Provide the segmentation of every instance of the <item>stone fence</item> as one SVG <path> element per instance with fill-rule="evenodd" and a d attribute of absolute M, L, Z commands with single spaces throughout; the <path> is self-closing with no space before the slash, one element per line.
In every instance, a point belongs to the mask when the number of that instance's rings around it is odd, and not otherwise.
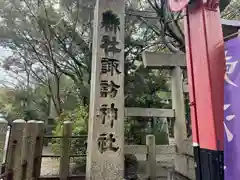
<path fill-rule="evenodd" d="M 26 122 L 23 120 L 15 120 L 11 128 L 11 133 L 10 133 L 5 163 L 0 178 L 9 178 L 13 180 L 32 179 L 32 178 L 41 180 L 48 179 L 59 179 L 63 180 L 70 179 L 85 179 L 85 174 L 75 176 L 69 175 L 70 157 L 78 157 L 79 155 L 70 154 L 70 138 L 79 138 L 72 135 L 72 122 L 68 121 L 64 122 L 62 136 L 50 138 L 61 138 L 61 152 L 59 156 L 53 156 L 60 158 L 59 177 L 41 177 L 40 174 L 41 166 L 42 154 L 44 135 L 45 124 L 41 121 L 30 121 Z M 146 145 L 125 145 L 124 150 L 125 155 L 135 155 L 139 163 L 138 173 L 142 175 L 143 179 L 149 179 L 154 180 L 158 177 L 166 178 L 172 176 L 173 169 L 176 164 L 176 171 L 194 180 L 193 158 L 192 157 L 193 154 L 191 145 L 187 141 L 183 143 L 182 147 L 177 150 L 175 145 L 155 145 L 155 136 L 151 135 L 146 135 Z M 0 127 L 6 126 L 7 122 L 0 122 Z"/>
<path fill-rule="evenodd" d="M 40 174 L 42 155 L 43 144 L 44 136 L 44 123 L 40 121 L 30 121 L 26 122 L 23 120 L 15 120 L 12 125 L 8 143 L 6 160 L 4 164 L 3 172 L 1 174 L 0 178 L 9 178 L 13 180 L 32 179 L 62 179 L 85 179 L 85 174 L 80 175 L 76 176 L 69 176 L 69 171 L 70 157 L 77 157 L 78 155 L 70 154 L 70 139 L 73 138 L 79 138 L 72 135 L 72 123 L 68 121 L 64 122 L 63 127 L 63 132 L 62 136 L 51 138 L 61 138 L 61 151 L 60 156 L 53 156 L 60 158 L 60 171 L 59 177 L 41 177 Z M 159 170 L 157 167 L 157 163 L 160 163 L 162 168 L 172 167 L 175 151 L 175 146 L 161 145 L 155 145 L 155 137 L 152 135 L 147 135 L 146 138 L 146 145 L 125 145 L 124 150 L 124 154 L 134 154 L 135 156 L 140 158 L 140 161 L 145 161 L 143 164 L 146 169 L 145 178 L 155 179 L 158 174 Z M 7 122 L 1 122 L 1 127 L 7 124 Z M 163 176 L 167 175 L 161 174 Z"/>

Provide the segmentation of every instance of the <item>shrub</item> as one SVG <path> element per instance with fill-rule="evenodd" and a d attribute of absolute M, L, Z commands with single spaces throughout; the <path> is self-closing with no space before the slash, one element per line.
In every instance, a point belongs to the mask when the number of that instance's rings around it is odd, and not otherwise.
<path fill-rule="evenodd" d="M 54 136 L 61 136 L 62 134 L 63 126 L 63 122 L 66 121 L 72 121 L 73 123 L 72 135 L 75 136 L 81 136 L 83 137 L 76 138 L 72 138 L 71 141 L 71 148 L 70 153 L 74 155 L 80 155 L 82 156 L 86 154 L 86 146 L 87 130 L 88 112 L 88 108 L 83 106 L 79 106 L 79 107 L 72 111 L 67 111 L 62 113 L 60 117 L 57 120 L 57 124 L 55 129 L 53 132 Z M 52 140 L 52 144 L 53 152 L 56 154 L 60 154 L 60 144 L 61 140 L 59 139 L 54 139 Z M 86 159 L 82 157 L 78 158 L 74 158 L 73 160 L 77 165 L 81 167 L 83 166 L 84 168 Z"/>
<path fill-rule="evenodd" d="M 88 108 L 83 106 L 79 106 L 79 107 L 72 111 L 65 111 L 57 120 L 56 127 L 52 134 L 55 136 L 62 136 L 63 122 L 66 121 L 72 121 L 73 125 L 72 136 L 82 136 L 78 138 L 73 138 L 71 141 L 71 154 L 76 155 L 86 155 L 86 144 L 87 132 L 88 112 Z M 146 123 L 140 123 L 145 121 L 134 121 L 134 119 L 128 118 L 125 121 L 125 144 L 145 144 L 146 135 L 150 133 L 146 131 Z M 152 132 L 156 137 L 156 144 L 167 144 L 168 134 L 160 130 L 158 126 L 156 126 L 157 131 L 153 130 Z M 84 171 L 86 163 L 86 158 L 80 158 L 74 158 L 73 161 L 76 165 L 76 171 Z M 60 154 L 60 139 L 53 139 L 52 142 L 53 152 L 56 154 Z M 127 163 L 129 162 L 124 162 Z"/>
<path fill-rule="evenodd" d="M 125 133 L 125 144 L 129 144 L 144 145 L 146 144 L 146 135 L 151 134 L 155 135 L 155 140 L 157 145 L 163 145 L 168 144 L 168 133 L 167 133 L 162 120 L 154 121 L 154 122 L 151 126 L 153 127 L 149 127 L 148 120 L 150 118 L 143 117 L 139 117 L 135 118 L 131 117 L 127 117 L 125 121 L 124 129 Z"/>

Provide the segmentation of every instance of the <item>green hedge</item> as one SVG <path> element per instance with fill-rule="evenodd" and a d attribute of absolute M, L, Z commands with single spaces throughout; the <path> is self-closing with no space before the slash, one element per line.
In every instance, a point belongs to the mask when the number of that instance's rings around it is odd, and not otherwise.
<path fill-rule="evenodd" d="M 86 145 L 87 131 L 88 113 L 88 109 L 87 107 L 79 106 L 78 108 L 73 111 L 67 111 L 63 113 L 62 114 L 57 120 L 56 127 L 52 134 L 55 136 L 60 136 L 62 135 L 63 123 L 65 121 L 72 121 L 73 123 L 73 136 L 85 136 L 80 138 L 75 138 L 71 140 L 71 154 L 78 155 L 85 155 L 86 153 Z M 129 118 L 128 117 L 125 121 L 125 144 L 145 144 L 146 135 L 150 133 L 146 130 L 146 123 L 141 123 L 145 121 L 137 121 L 133 119 Z M 168 142 L 168 136 L 166 132 L 160 131 L 159 130 L 158 126 L 154 125 L 155 127 L 152 132 L 156 137 L 156 144 L 167 144 Z M 52 144 L 53 152 L 56 154 L 60 154 L 60 139 L 54 139 L 52 140 Z M 78 167 L 82 167 L 83 168 L 85 167 L 86 159 L 84 158 L 75 158 L 72 160 L 76 163 Z"/>
<path fill-rule="evenodd" d="M 71 139 L 71 154 L 84 156 L 86 153 L 86 147 L 87 129 L 88 113 L 88 109 L 87 107 L 79 106 L 78 108 L 73 111 L 64 112 L 57 120 L 57 124 L 55 129 L 53 133 L 55 137 L 56 136 L 61 136 L 62 134 L 63 126 L 63 122 L 66 121 L 72 121 L 73 123 L 73 128 L 72 132 L 73 136 L 82 136 L 81 138 L 77 138 Z M 56 154 L 60 154 L 60 139 L 54 139 L 52 140 L 52 144 L 53 152 Z M 85 164 L 86 159 L 81 157 L 82 158 L 75 158 L 72 160 L 80 166 L 84 166 Z"/>

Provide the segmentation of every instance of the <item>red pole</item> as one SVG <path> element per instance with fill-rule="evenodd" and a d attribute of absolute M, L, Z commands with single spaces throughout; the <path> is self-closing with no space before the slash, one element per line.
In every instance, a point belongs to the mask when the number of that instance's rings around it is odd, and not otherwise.
<path fill-rule="evenodd" d="M 188 75 L 190 99 L 190 103 L 193 135 L 193 141 L 196 165 L 196 180 L 224 180 L 223 167 L 223 144 L 224 130 L 223 125 L 224 113 L 223 109 L 224 103 L 224 83 L 225 63 L 225 59 L 223 41 L 223 37 L 220 19 L 220 13 L 218 7 L 218 2 L 209 0 L 208 2 L 193 2 L 196 6 L 192 9 L 190 5 L 186 7 L 185 28 L 186 55 L 187 59 Z M 174 0 L 169 0 L 172 1 L 179 2 Z"/>

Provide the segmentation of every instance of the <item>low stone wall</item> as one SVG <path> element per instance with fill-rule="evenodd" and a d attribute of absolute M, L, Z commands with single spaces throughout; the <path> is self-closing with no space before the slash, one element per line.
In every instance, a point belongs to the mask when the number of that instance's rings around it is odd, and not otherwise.
<path fill-rule="evenodd" d="M 178 150 L 175 159 L 174 163 L 175 165 L 175 171 L 181 174 L 191 180 L 195 180 L 195 166 L 193 150 L 192 145 L 192 141 L 193 140 L 189 139 L 183 142 L 181 147 Z"/>
<path fill-rule="evenodd" d="M 182 155 L 180 154 L 176 156 L 175 161 L 175 171 L 192 180 L 195 180 L 195 176 L 194 161 L 193 157 L 185 155 Z"/>

